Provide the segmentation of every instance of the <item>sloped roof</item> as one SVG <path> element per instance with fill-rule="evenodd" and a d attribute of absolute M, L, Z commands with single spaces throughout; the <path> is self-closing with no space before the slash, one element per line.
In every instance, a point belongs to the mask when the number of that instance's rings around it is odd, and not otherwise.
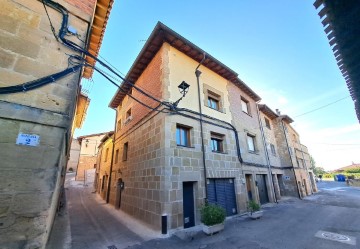
<path fill-rule="evenodd" d="M 265 114 L 265 115 L 271 119 L 271 120 L 276 118 L 279 117 L 272 109 L 265 104 L 259 104 L 259 110 Z"/>
<path fill-rule="evenodd" d="M 262 99 L 249 87 L 241 80 L 238 78 L 238 74 L 218 60 L 168 27 L 162 23 L 158 22 L 144 46 L 140 52 L 125 78 L 129 81 L 135 83 L 145 69 L 159 50 L 163 43 L 167 42 L 173 47 L 177 49 L 196 61 L 199 62 L 203 59 L 204 53 L 206 53 L 206 58 L 202 65 L 208 68 L 236 85 L 257 102 Z M 115 109 L 121 102 L 125 95 L 123 91 L 118 90 L 108 106 Z M 126 92 L 129 91 L 129 84 L 124 84 L 120 87 Z"/>
<path fill-rule="evenodd" d="M 360 120 L 360 41 L 359 37 L 360 31 L 360 0 L 316 0 L 314 3 L 315 8 L 319 10 L 319 14 L 320 18 L 323 18 L 322 23 L 328 38 L 339 68 L 345 80 L 351 96 L 354 102 L 356 112 L 359 122 Z"/>
<path fill-rule="evenodd" d="M 114 0 L 97 0 L 93 18 L 93 21 L 91 26 L 91 30 L 89 38 L 88 51 L 89 52 L 96 57 L 97 57 L 100 49 L 106 28 L 107 23 L 111 10 Z M 93 69 L 89 67 L 85 67 L 83 74 L 83 77 L 88 79 L 92 77 Z M 94 66 L 95 65 L 95 61 L 93 58 L 86 56 L 86 62 Z"/>

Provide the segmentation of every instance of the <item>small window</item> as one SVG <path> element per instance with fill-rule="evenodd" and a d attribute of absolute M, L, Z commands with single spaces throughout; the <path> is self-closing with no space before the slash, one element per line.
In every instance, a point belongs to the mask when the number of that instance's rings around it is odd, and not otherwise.
<path fill-rule="evenodd" d="M 250 111 L 250 107 L 249 103 L 246 99 L 242 98 L 241 99 L 241 105 L 242 111 L 250 115 L 251 114 Z"/>
<path fill-rule="evenodd" d="M 215 133 L 211 133 L 211 148 L 213 152 L 224 152 L 224 145 L 223 147 L 224 139 L 224 135 L 219 134 Z"/>
<path fill-rule="evenodd" d="M 216 110 L 220 111 L 220 103 L 221 97 L 217 94 L 214 93 L 210 91 L 208 91 L 208 107 L 209 107 Z"/>
<path fill-rule="evenodd" d="M 190 129 L 189 127 L 185 127 L 180 125 L 177 125 L 176 132 L 176 141 L 177 145 L 182 146 L 190 147 Z"/>
<path fill-rule="evenodd" d="M 270 120 L 266 118 L 264 118 L 265 120 L 265 124 L 268 129 L 271 129 L 270 122 Z"/>
<path fill-rule="evenodd" d="M 272 144 L 270 144 L 271 151 L 272 155 L 274 155 L 275 157 L 276 153 L 275 146 Z"/>
<path fill-rule="evenodd" d="M 128 155 L 128 143 L 127 141 L 124 145 L 123 152 L 123 156 L 122 160 L 125 161 L 127 161 Z"/>
<path fill-rule="evenodd" d="M 119 151 L 119 149 L 117 149 L 115 153 L 115 163 L 118 163 Z"/>
<path fill-rule="evenodd" d="M 122 126 L 122 121 L 120 118 L 117 123 L 117 131 L 121 130 Z"/>
<path fill-rule="evenodd" d="M 253 136 L 249 134 L 248 133 L 247 138 L 248 150 L 251 152 L 255 152 L 255 136 Z"/>
<path fill-rule="evenodd" d="M 105 155 L 104 162 L 108 162 L 107 161 L 109 150 L 109 148 L 106 148 Z"/>
<path fill-rule="evenodd" d="M 132 115 L 131 107 L 126 113 L 126 119 L 130 118 Z"/>

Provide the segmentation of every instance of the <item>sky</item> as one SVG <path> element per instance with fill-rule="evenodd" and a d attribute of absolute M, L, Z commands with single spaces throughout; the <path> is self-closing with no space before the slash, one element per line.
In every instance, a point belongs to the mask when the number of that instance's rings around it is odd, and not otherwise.
<path fill-rule="evenodd" d="M 158 21 L 163 23 L 216 58 L 239 74 L 240 78 L 262 98 L 261 103 L 265 103 L 274 110 L 278 109 L 295 120 L 292 125 L 300 135 L 301 143 L 307 146 L 317 165 L 329 170 L 360 162 L 360 126 L 355 113 L 354 105 L 330 47 L 317 11 L 313 5 L 314 0 L 295 1 L 283 0 L 266 1 L 254 0 L 231 1 L 197 0 L 170 1 L 166 0 L 151 1 L 141 0 L 115 0 L 110 16 L 101 49 L 99 54 L 118 69 L 121 73 L 126 74 Z M 88 89 L 91 101 L 83 127 L 75 132 L 75 137 L 83 135 L 114 130 L 115 111 L 108 106 L 117 89 L 98 74 L 94 73 L 92 81 L 83 80 L 82 84 Z"/>

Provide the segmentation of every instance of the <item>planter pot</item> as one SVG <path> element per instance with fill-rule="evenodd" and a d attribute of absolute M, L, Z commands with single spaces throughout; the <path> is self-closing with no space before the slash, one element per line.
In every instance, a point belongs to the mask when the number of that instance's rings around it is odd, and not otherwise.
<path fill-rule="evenodd" d="M 249 214 L 249 217 L 252 219 L 258 219 L 263 215 L 263 211 L 258 211 L 254 212 L 250 212 Z"/>
<path fill-rule="evenodd" d="M 208 226 L 203 224 L 203 229 L 204 233 L 208 234 L 206 235 L 211 235 L 220 231 L 224 230 L 224 223 L 220 223 L 222 224 L 211 225 L 213 226 Z"/>

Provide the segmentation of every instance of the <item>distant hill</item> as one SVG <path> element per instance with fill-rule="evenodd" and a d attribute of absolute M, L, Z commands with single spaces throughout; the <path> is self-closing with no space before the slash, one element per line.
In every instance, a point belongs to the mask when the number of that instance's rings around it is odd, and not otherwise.
<path fill-rule="evenodd" d="M 360 169 L 360 164 L 356 164 L 354 163 L 351 165 L 347 166 L 336 169 L 331 172 L 338 173 L 340 173 L 346 171 L 346 170 L 355 169 Z"/>

